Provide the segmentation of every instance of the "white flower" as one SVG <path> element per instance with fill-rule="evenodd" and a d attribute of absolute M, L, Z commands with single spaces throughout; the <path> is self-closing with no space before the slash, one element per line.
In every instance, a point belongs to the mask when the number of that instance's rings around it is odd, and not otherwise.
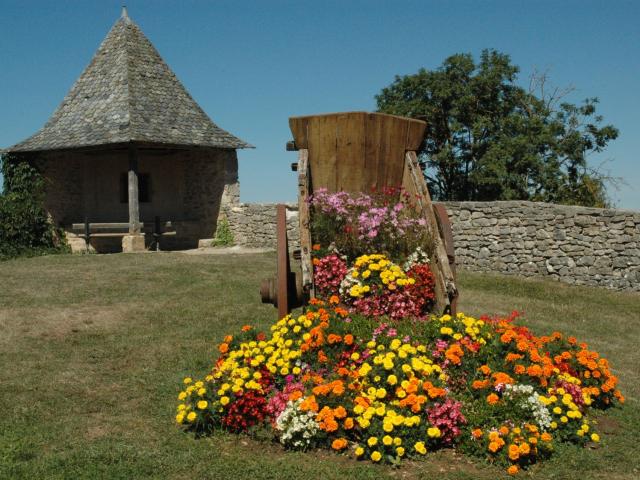
<path fill-rule="evenodd" d="M 410 255 L 408 256 L 406 261 L 403 265 L 403 270 L 408 271 L 412 267 L 417 264 L 428 264 L 430 261 L 429 256 L 418 246 L 415 251 Z"/>
<path fill-rule="evenodd" d="M 312 441 L 319 429 L 318 425 L 315 419 L 316 414 L 311 411 L 306 412 L 299 409 L 299 405 L 302 403 L 303 399 L 299 399 L 293 402 L 289 401 L 286 407 L 276 419 L 276 428 L 280 433 L 280 442 L 284 445 L 290 447 L 303 449 L 311 445 Z"/>

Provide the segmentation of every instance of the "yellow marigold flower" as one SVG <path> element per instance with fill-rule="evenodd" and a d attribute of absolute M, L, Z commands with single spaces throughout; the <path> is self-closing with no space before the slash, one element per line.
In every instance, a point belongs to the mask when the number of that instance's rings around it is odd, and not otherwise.
<path fill-rule="evenodd" d="M 179 424 L 182 424 L 184 420 L 184 416 L 185 416 L 184 412 L 181 412 L 177 414 L 175 418 L 176 418 L 176 422 Z"/>
<path fill-rule="evenodd" d="M 224 406 L 226 406 L 229 402 L 230 401 L 229 397 L 225 396 L 224 396 L 220 398 L 220 403 Z"/>
<path fill-rule="evenodd" d="M 405 452 L 405 449 L 402 447 L 398 447 L 397 449 L 396 447 L 396 452 L 399 457 L 400 457 L 404 456 Z"/>
<path fill-rule="evenodd" d="M 430 438 L 437 438 L 441 436 L 441 432 L 439 428 L 435 427 L 430 427 L 429 429 L 428 427 L 427 433 Z"/>
<path fill-rule="evenodd" d="M 190 377 L 186 377 L 186 379 L 185 377 L 183 381 L 184 383 L 185 384 L 190 384 L 192 382 L 192 378 Z"/>
<path fill-rule="evenodd" d="M 387 393 L 386 389 L 382 388 L 378 388 L 376 392 L 376 397 L 379 399 L 383 399 L 387 394 Z"/>
<path fill-rule="evenodd" d="M 369 427 L 370 425 L 370 421 L 367 419 L 359 416 L 357 420 L 360 427 L 365 429 Z"/>
<path fill-rule="evenodd" d="M 379 462 L 382 457 L 381 453 L 379 451 L 376 451 L 372 452 L 370 458 L 375 462 Z"/>
<path fill-rule="evenodd" d="M 367 444 L 371 447 L 375 446 L 378 442 L 378 441 L 377 437 L 371 437 L 367 440 Z"/>
<path fill-rule="evenodd" d="M 392 374 L 387 377 L 387 383 L 393 386 L 397 384 L 397 378 L 396 376 Z"/>
<path fill-rule="evenodd" d="M 202 410 L 206 408 L 208 406 L 208 402 L 206 400 L 202 400 L 197 403 L 197 405 L 198 409 Z"/>
<path fill-rule="evenodd" d="M 206 389 L 204 388 L 200 388 L 197 392 L 198 396 L 202 396 L 206 393 Z"/>
<path fill-rule="evenodd" d="M 600 441 L 600 436 L 596 433 L 592 433 L 590 437 L 592 441 L 597 443 L 598 442 Z"/>
<path fill-rule="evenodd" d="M 355 449 L 355 455 L 359 457 L 363 455 L 365 451 L 363 447 L 359 446 Z"/>
<path fill-rule="evenodd" d="M 389 446 L 392 445 L 393 441 L 393 439 L 391 436 L 387 435 L 385 435 L 382 440 L 382 442 L 385 446 Z"/>
<path fill-rule="evenodd" d="M 399 437 L 395 437 L 393 440 L 393 444 L 396 446 L 400 446 L 402 443 L 402 439 Z"/>
<path fill-rule="evenodd" d="M 417 442 L 416 444 L 415 442 L 414 448 L 417 452 L 423 455 L 426 454 L 427 451 L 425 446 L 423 442 Z"/>
<path fill-rule="evenodd" d="M 193 422 L 196 419 L 197 415 L 196 413 L 192 411 L 193 412 L 189 412 L 188 416 L 187 414 L 187 419 L 189 422 Z"/>
<path fill-rule="evenodd" d="M 350 359 L 356 361 L 360 359 L 360 354 L 357 352 L 352 352 Z"/>
<path fill-rule="evenodd" d="M 186 392 L 182 391 L 181 391 L 178 396 L 178 400 L 183 400 L 185 399 L 187 395 Z"/>

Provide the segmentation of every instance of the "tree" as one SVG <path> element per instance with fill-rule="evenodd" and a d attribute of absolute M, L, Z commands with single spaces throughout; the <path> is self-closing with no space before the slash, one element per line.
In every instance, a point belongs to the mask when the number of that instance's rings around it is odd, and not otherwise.
<path fill-rule="evenodd" d="M 588 165 L 587 158 L 590 153 L 603 151 L 609 142 L 618 136 L 618 130 L 611 125 L 601 125 L 603 117 L 596 115 L 597 98 L 586 99 L 580 106 L 562 101 L 571 90 L 555 89 L 549 94 L 546 75 L 534 75 L 528 90 L 516 84 L 519 68 L 512 64 L 509 56 L 493 50 L 484 50 L 477 65 L 471 54 L 458 54 L 448 57 L 436 71 L 421 69 L 415 75 L 396 76 L 393 83 L 376 96 L 378 111 L 422 119 L 427 122 L 425 138 L 419 154 L 431 192 L 438 200 L 529 200 L 603 207 L 609 204 L 605 184 L 610 178 Z"/>
<path fill-rule="evenodd" d="M 37 169 L 30 162 L 11 155 L 3 155 L 0 162 L 1 169 L 4 180 L 4 188 L 0 196 L 0 260 L 22 255 L 34 255 L 67 251 L 63 232 L 52 224 L 44 207 L 44 181 Z"/>

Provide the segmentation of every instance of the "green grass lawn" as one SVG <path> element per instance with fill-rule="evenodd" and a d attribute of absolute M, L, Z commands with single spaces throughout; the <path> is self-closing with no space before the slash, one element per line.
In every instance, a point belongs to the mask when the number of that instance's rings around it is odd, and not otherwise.
<path fill-rule="evenodd" d="M 164 253 L 132 255 L 53 256 L 0 262 L 0 478 L 201 478 L 266 479 L 399 478 L 490 479 L 503 476 L 503 471 L 449 451 L 428 455 L 423 462 L 407 462 L 399 469 L 356 462 L 329 452 L 293 453 L 283 451 L 278 444 L 222 433 L 199 439 L 180 431 L 172 422 L 181 379 L 188 374 L 202 376 L 211 366 L 217 341 L 248 323 L 265 328 L 275 317 L 275 308 L 259 304 L 259 280 L 274 273 L 274 255 L 196 256 Z M 584 340 L 610 359 L 628 403 L 621 409 L 612 409 L 599 422 L 603 440 L 597 450 L 563 447 L 553 459 L 518 476 L 555 479 L 630 478 L 639 477 L 638 437 L 640 430 L 640 296 L 590 288 L 569 287 L 555 282 L 523 280 L 504 276 L 461 273 L 461 309 L 469 314 L 506 313 L 515 309 L 526 312 L 525 323 L 541 334 L 558 329 Z"/>

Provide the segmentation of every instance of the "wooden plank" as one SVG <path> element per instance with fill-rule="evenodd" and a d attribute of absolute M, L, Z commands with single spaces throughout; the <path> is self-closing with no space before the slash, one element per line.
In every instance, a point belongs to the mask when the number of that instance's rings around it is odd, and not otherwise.
<path fill-rule="evenodd" d="M 404 155 L 408 145 L 413 148 L 422 141 L 421 137 L 427 125 L 422 121 L 378 113 L 354 112 L 342 113 L 289 118 L 289 122 L 296 146 L 300 148 L 307 148 L 314 189 L 323 187 L 331 191 L 347 190 L 351 192 L 370 191 L 372 187 L 397 186 L 402 182 Z"/>
<path fill-rule="evenodd" d="M 405 150 L 410 151 L 418 151 L 423 142 L 425 131 L 427 126 L 425 122 L 417 122 L 407 122 L 407 137 L 405 141 Z"/>
<path fill-rule="evenodd" d="M 298 149 L 308 149 L 308 126 L 310 117 L 290 117 L 289 120 L 289 126 L 294 138 L 294 143 Z"/>
<path fill-rule="evenodd" d="M 398 187 L 401 185 L 404 168 L 406 147 L 405 144 L 407 137 L 408 123 L 398 118 L 392 118 L 389 122 L 386 133 L 386 143 L 383 157 L 379 170 L 384 187 Z"/>
<path fill-rule="evenodd" d="M 300 149 L 298 155 L 298 203 L 301 258 L 302 285 L 304 290 L 308 291 L 311 299 L 315 296 L 313 284 L 312 245 L 310 226 L 310 215 L 308 199 L 310 192 L 310 172 L 308 158 L 308 150 Z"/>
<path fill-rule="evenodd" d="M 382 117 L 372 114 L 367 115 L 365 145 L 365 171 L 361 183 L 363 191 L 369 191 L 373 188 L 379 189 L 378 180 L 378 174 L 381 154 L 380 149 L 382 140 L 383 124 Z"/>
<path fill-rule="evenodd" d="M 336 143 L 337 155 L 337 165 L 336 176 L 337 190 L 341 190 L 353 193 L 360 192 L 367 189 L 365 185 L 363 189 L 362 180 L 365 169 L 365 147 L 366 125 L 366 115 L 362 113 L 340 115 L 337 120 L 337 139 Z"/>

